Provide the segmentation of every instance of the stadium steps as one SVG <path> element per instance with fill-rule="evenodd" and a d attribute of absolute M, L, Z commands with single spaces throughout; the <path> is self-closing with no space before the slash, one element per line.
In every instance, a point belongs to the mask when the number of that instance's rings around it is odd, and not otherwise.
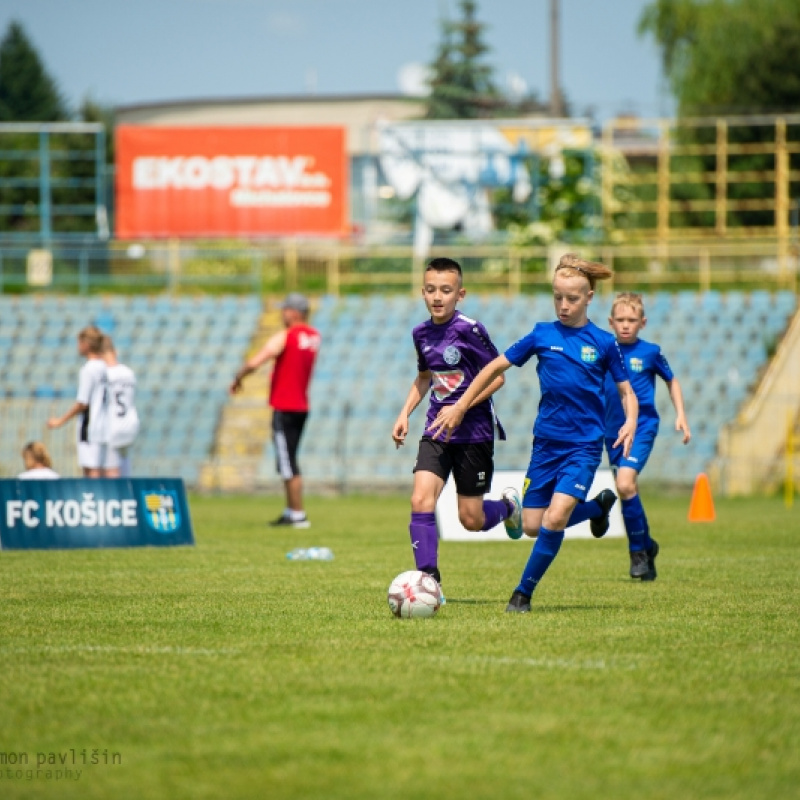
<path fill-rule="evenodd" d="M 746 495 L 761 491 L 775 492 L 784 480 L 787 433 L 792 428 L 795 433 L 795 442 L 800 415 L 800 310 L 796 310 L 789 326 L 755 391 L 734 420 L 722 429 L 719 439 L 719 456 L 712 465 L 712 474 L 722 485 L 727 496 Z"/>
<path fill-rule="evenodd" d="M 266 406 L 266 387 L 271 366 L 267 365 L 244 380 L 242 393 L 230 398 L 223 409 L 217 430 L 211 458 L 202 466 L 199 479 L 199 488 L 223 491 L 248 491 L 254 488 L 264 447 L 270 436 L 271 417 Z M 282 327 L 280 310 L 266 308 L 262 312 L 246 354 L 249 358 L 261 349 L 269 337 Z"/>

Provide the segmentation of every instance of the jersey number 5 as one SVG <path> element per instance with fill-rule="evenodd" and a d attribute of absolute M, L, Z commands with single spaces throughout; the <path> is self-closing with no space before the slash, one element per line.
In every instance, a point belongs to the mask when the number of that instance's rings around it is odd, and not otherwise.
<path fill-rule="evenodd" d="M 124 417 L 128 410 L 124 400 L 124 393 L 121 391 L 117 391 L 114 396 L 117 408 L 117 417 Z"/>

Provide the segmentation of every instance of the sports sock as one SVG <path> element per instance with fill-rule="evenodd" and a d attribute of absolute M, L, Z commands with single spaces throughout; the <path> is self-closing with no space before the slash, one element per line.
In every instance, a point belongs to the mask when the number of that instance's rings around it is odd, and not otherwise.
<path fill-rule="evenodd" d="M 483 500 L 483 510 L 485 518 L 481 531 L 488 531 L 510 516 L 511 510 L 505 500 Z"/>
<path fill-rule="evenodd" d="M 636 552 L 648 549 L 652 545 L 648 533 L 647 519 L 638 494 L 633 497 L 621 500 L 621 506 L 629 543 L 629 552 Z"/>
<path fill-rule="evenodd" d="M 438 566 L 438 534 L 434 512 L 412 512 L 409 530 L 417 569 L 434 568 Z"/>
<path fill-rule="evenodd" d="M 642 514 L 644 519 L 645 531 L 645 549 L 650 550 L 653 545 L 653 541 L 650 535 L 650 531 L 649 522 L 646 515 L 642 505 Z"/>
<path fill-rule="evenodd" d="M 291 521 L 295 522 L 304 520 L 306 518 L 306 514 L 303 510 L 298 511 L 298 510 L 287 509 L 284 513 Z"/>
<path fill-rule="evenodd" d="M 577 504 L 572 513 L 567 523 L 567 527 L 573 526 L 592 518 L 602 516 L 603 510 L 599 504 L 593 500 L 582 502 Z"/>
<path fill-rule="evenodd" d="M 541 527 L 531 554 L 522 575 L 521 582 L 515 590 L 527 596 L 530 596 L 556 556 L 564 538 L 564 531 L 552 531 Z"/>

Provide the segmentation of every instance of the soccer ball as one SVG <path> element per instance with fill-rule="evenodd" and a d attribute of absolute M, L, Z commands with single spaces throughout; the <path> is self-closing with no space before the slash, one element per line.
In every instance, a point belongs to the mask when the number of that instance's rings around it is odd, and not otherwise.
<path fill-rule="evenodd" d="M 403 618 L 418 617 L 432 617 L 442 605 L 442 594 L 441 589 L 437 581 L 427 573 L 412 570 L 401 573 L 392 582 L 388 590 L 388 604 L 394 616 Z"/>

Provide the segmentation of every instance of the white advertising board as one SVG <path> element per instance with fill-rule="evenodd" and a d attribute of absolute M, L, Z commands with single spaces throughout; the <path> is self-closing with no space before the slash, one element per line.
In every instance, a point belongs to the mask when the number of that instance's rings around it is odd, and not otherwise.
<path fill-rule="evenodd" d="M 436 517 L 440 538 L 444 540 L 459 541 L 509 541 L 502 523 L 489 531 L 483 532 L 468 532 L 459 522 L 455 487 L 451 477 L 445 486 L 436 508 Z M 517 488 L 521 493 L 525 475 L 524 471 L 495 471 L 489 493 L 489 497 L 499 499 L 503 489 L 510 486 Z M 604 489 L 614 489 L 613 475 L 609 469 L 599 469 L 587 497 L 591 498 Z M 610 519 L 610 527 L 604 538 L 613 537 L 622 537 L 626 535 L 619 500 L 612 509 Z M 590 523 L 588 521 L 566 529 L 566 539 L 593 538 L 590 529 Z M 532 540 L 524 536 L 519 540 L 530 543 Z"/>

